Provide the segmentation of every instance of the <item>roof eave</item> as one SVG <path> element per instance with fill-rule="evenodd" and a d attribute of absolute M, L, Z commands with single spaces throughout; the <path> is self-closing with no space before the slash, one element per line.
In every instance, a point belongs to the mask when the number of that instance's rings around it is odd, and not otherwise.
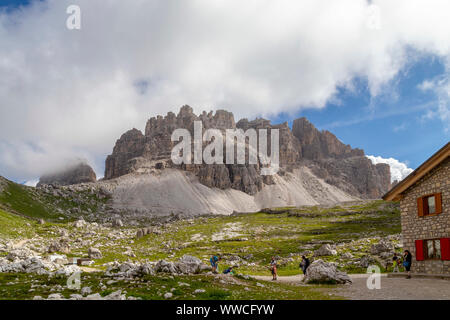
<path fill-rule="evenodd" d="M 446 158 L 450 156 L 450 142 L 443 147 L 428 159 L 409 175 L 390 190 L 382 197 L 383 200 L 388 201 L 400 201 L 403 197 L 403 193 L 410 187 L 431 170 L 438 165 L 443 162 Z"/>

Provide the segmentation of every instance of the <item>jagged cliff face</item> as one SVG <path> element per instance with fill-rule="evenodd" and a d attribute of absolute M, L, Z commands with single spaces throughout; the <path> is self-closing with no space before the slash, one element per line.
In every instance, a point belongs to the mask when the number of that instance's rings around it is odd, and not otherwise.
<path fill-rule="evenodd" d="M 390 175 L 389 166 L 384 164 L 373 165 L 364 155 L 364 151 L 359 149 L 353 149 L 339 141 L 333 134 L 327 131 L 320 132 L 305 118 L 296 119 L 291 130 L 287 123 L 272 125 L 269 120 L 259 119 L 251 121 L 243 119 L 236 123 L 232 113 L 222 110 L 208 113 L 204 112 L 198 116 L 194 114 L 192 108 L 188 106 L 183 106 L 177 116 L 170 111 L 165 117 L 160 116 L 149 119 L 144 134 L 135 129 L 128 131 L 117 141 L 112 154 L 106 159 L 105 179 L 113 179 L 134 172 L 142 172 L 169 167 L 174 167 L 191 172 L 198 177 L 199 181 L 206 186 L 222 189 L 235 189 L 253 195 L 260 191 L 266 186 L 274 183 L 274 177 L 260 175 L 260 165 L 217 164 L 213 165 L 190 165 L 174 166 L 170 159 L 172 147 L 179 142 L 171 142 L 171 133 L 178 128 L 188 129 L 193 135 L 194 121 L 202 121 L 204 130 L 211 128 L 222 130 L 239 128 L 245 130 L 250 128 L 259 129 L 280 129 L 280 176 L 301 166 L 308 166 L 316 176 L 352 195 L 364 198 L 378 198 L 390 188 Z"/>
<path fill-rule="evenodd" d="M 300 143 L 302 150 L 303 160 L 309 160 L 309 166 L 317 177 L 323 178 L 326 182 L 338 187 L 349 194 L 360 195 L 366 198 L 380 198 L 390 187 L 390 169 L 388 164 L 379 164 L 375 165 L 364 155 L 364 151 L 356 148 L 352 149 L 350 145 L 345 145 L 331 133 L 328 131 L 319 132 L 306 118 L 294 119 L 292 131 L 294 135 Z"/>
<path fill-rule="evenodd" d="M 45 175 L 41 177 L 37 186 L 48 184 L 58 185 L 63 186 L 71 185 L 83 183 L 96 182 L 96 175 L 94 171 L 88 164 L 84 163 L 78 163 L 69 166 L 64 170 L 50 174 Z"/>

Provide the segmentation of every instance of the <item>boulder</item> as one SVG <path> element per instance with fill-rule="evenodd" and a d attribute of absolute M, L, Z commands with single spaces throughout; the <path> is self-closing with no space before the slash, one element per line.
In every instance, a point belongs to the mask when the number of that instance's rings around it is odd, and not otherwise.
<path fill-rule="evenodd" d="M 70 252 L 70 246 L 67 240 L 63 238 L 58 241 L 52 242 L 47 251 L 50 253 L 60 252 L 62 253 L 69 254 Z"/>
<path fill-rule="evenodd" d="M 155 266 L 155 271 L 157 272 L 174 274 L 178 274 L 178 272 L 177 268 L 173 262 L 169 262 L 165 260 L 159 260 Z"/>
<path fill-rule="evenodd" d="M 123 227 L 123 223 L 121 219 L 115 219 L 114 221 L 113 219 L 112 226 L 115 227 Z"/>
<path fill-rule="evenodd" d="M 342 257 L 342 258 L 347 259 L 352 259 L 353 257 L 353 255 L 349 252 L 347 252 L 343 254 Z"/>
<path fill-rule="evenodd" d="M 169 292 L 167 293 L 165 293 L 164 296 L 165 299 L 169 299 L 173 297 L 173 294 Z"/>
<path fill-rule="evenodd" d="M 85 220 L 81 219 L 77 220 L 74 224 L 74 227 L 77 228 L 82 228 L 86 226 L 87 224 L 87 222 Z"/>
<path fill-rule="evenodd" d="M 332 256 L 337 255 L 337 251 L 331 248 L 330 244 L 323 244 L 319 249 L 314 252 L 314 256 Z"/>
<path fill-rule="evenodd" d="M 86 296 L 92 293 L 92 289 L 89 287 L 83 287 L 81 290 L 81 294 L 82 296 Z"/>
<path fill-rule="evenodd" d="M 202 270 L 202 266 L 203 264 L 201 260 L 193 256 L 188 255 L 184 255 L 179 261 L 175 263 L 176 268 L 178 269 L 179 273 L 186 274 L 196 274 L 201 272 Z"/>
<path fill-rule="evenodd" d="M 378 261 L 372 257 L 367 255 L 362 257 L 361 256 L 359 263 L 361 267 L 365 268 L 370 267 L 368 266 L 374 264 Z"/>
<path fill-rule="evenodd" d="M 81 272 L 81 270 L 78 266 L 74 265 L 66 265 L 68 266 L 64 266 L 56 271 L 53 275 L 57 278 L 65 278 L 69 277 L 74 274 L 77 273 Z"/>
<path fill-rule="evenodd" d="M 381 240 L 379 243 L 371 245 L 370 252 L 372 254 L 378 255 L 382 253 L 383 252 L 393 252 L 394 250 L 394 245 L 389 241 L 385 240 Z"/>
<path fill-rule="evenodd" d="M 327 263 L 320 259 L 313 261 L 307 270 L 307 274 L 305 278 L 305 283 L 332 283 L 343 284 L 352 282 L 349 276 L 344 272 L 339 271 L 334 264 Z"/>
<path fill-rule="evenodd" d="M 96 248 L 89 248 L 88 253 L 89 258 L 94 259 L 101 259 L 103 258 L 102 254 L 100 250 Z"/>

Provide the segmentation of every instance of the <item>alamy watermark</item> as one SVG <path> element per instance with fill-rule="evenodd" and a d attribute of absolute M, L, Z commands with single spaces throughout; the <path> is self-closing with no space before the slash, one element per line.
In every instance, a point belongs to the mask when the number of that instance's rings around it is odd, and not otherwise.
<path fill-rule="evenodd" d="M 172 142 L 183 140 L 173 147 L 171 154 L 172 162 L 177 165 L 185 164 L 248 164 L 252 165 L 261 164 L 261 175 L 273 175 L 277 173 L 279 169 L 279 129 L 270 129 L 270 157 L 268 153 L 268 133 L 269 129 L 257 129 L 250 128 L 244 132 L 242 129 L 225 129 L 225 144 L 223 132 L 217 129 L 207 129 L 203 134 L 203 126 L 202 121 L 194 121 L 194 137 L 192 137 L 189 130 L 181 128 L 174 130 L 171 137 Z M 223 154 L 224 146 L 226 147 L 225 163 Z M 248 160 L 246 163 L 246 152 L 248 149 Z M 208 143 L 205 148 L 203 150 L 203 143 Z"/>
<path fill-rule="evenodd" d="M 66 12 L 69 16 L 66 21 L 66 27 L 70 30 L 80 30 L 81 28 L 81 8 L 77 5 L 69 5 L 71 6 L 67 7 Z"/>
<path fill-rule="evenodd" d="M 73 290 L 80 290 L 81 286 L 81 273 L 79 270 L 78 272 L 74 272 L 68 279 L 66 283 L 68 289 Z"/>
<path fill-rule="evenodd" d="M 368 289 L 371 290 L 377 289 L 381 289 L 381 274 L 380 267 L 376 265 L 370 265 L 367 269 L 366 273 L 370 274 L 370 275 L 367 280 L 366 284 Z"/>

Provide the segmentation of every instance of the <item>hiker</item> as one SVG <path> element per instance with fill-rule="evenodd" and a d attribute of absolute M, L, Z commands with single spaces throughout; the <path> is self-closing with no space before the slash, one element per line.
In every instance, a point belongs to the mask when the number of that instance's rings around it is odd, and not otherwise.
<path fill-rule="evenodd" d="M 231 267 L 230 267 L 223 271 L 223 274 L 228 274 L 232 275 L 234 274 L 232 265 Z"/>
<path fill-rule="evenodd" d="M 272 257 L 270 264 L 270 268 L 273 278 L 272 280 L 275 281 L 277 280 L 277 263 L 275 259 L 275 257 Z"/>
<path fill-rule="evenodd" d="M 407 277 L 407 279 L 410 279 L 411 277 L 410 270 L 412 262 L 412 255 L 409 250 L 405 250 L 404 253 L 404 260 L 403 264 L 408 274 Z"/>
<path fill-rule="evenodd" d="M 399 272 L 399 266 L 400 260 L 396 253 L 394 253 L 393 262 L 393 272 Z"/>
<path fill-rule="evenodd" d="M 300 264 L 300 268 L 302 269 L 304 275 L 306 276 L 307 272 L 307 270 L 310 264 L 310 260 L 303 255 L 302 256 L 302 260 Z"/>
<path fill-rule="evenodd" d="M 215 255 L 210 258 L 211 268 L 212 266 L 212 272 L 214 273 L 218 273 L 218 264 L 221 259 L 221 258 Z"/>

